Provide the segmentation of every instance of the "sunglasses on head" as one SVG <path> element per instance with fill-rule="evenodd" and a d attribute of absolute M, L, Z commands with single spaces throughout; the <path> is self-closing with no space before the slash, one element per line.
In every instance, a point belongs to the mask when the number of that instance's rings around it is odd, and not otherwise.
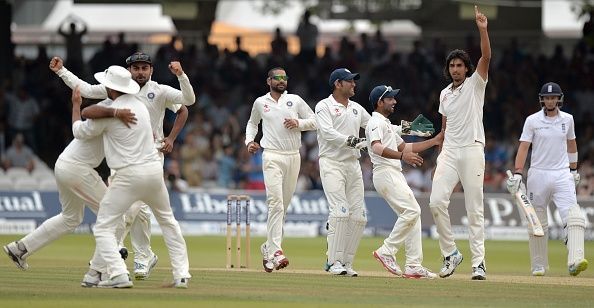
<path fill-rule="evenodd" d="M 286 75 L 275 75 L 269 78 L 276 80 L 277 81 L 288 81 L 289 77 Z"/>
<path fill-rule="evenodd" d="M 391 86 L 387 86 L 385 90 L 379 98 L 378 101 L 380 101 L 386 93 L 387 93 L 393 90 Z"/>
<path fill-rule="evenodd" d="M 146 62 L 150 64 L 152 64 L 152 62 L 150 56 L 146 54 L 142 53 L 137 53 L 130 56 L 126 59 L 126 64 L 129 65 L 136 62 Z"/>

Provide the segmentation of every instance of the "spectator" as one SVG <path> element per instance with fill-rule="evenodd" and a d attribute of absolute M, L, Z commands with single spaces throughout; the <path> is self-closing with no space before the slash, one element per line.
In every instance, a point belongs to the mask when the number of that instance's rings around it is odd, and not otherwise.
<path fill-rule="evenodd" d="M 299 40 L 300 46 L 300 52 L 298 57 L 301 63 L 313 63 L 317 57 L 316 50 L 317 46 L 318 30 L 317 26 L 310 21 L 311 15 L 310 10 L 305 10 L 303 17 L 299 24 L 297 29 L 296 34 Z"/>
<path fill-rule="evenodd" d="M 6 154 L 3 160 L 3 165 L 5 170 L 15 167 L 27 169 L 30 173 L 34 168 L 34 163 L 35 155 L 31 149 L 24 144 L 24 139 L 23 135 L 19 133 L 15 135 L 11 146 L 7 149 Z"/>
<path fill-rule="evenodd" d="M 36 150 L 36 141 L 34 129 L 35 123 L 39 115 L 40 111 L 39 105 L 36 99 L 29 95 L 23 84 L 17 88 L 16 95 L 7 93 L 5 98 L 8 109 L 7 117 L 9 137 L 9 142 L 19 133 L 23 135 L 25 143 L 29 145 L 32 149 Z"/>
<path fill-rule="evenodd" d="M 79 31 L 76 30 L 77 26 L 74 21 L 70 22 L 69 29 L 71 30 L 67 32 L 62 29 L 66 21 L 59 26 L 58 33 L 64 37 L 66 48 L 66 66 L 76 75 L 81 76 L 83 72 L 83 59 L 82 50 L 83 52 L 82 38 L 87 32 L 87 26 L 84 21 L 80 20 L 83 28 Z"/>

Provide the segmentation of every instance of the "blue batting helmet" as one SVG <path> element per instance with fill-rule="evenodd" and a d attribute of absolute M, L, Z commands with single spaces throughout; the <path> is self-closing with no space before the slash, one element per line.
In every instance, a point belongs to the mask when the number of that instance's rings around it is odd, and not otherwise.
<path fill-rule="evenodd" d="M 539 93 L 539 101 L 541 104 L 541 106 L 544 106 L 544 97 L 549 96 L 557 96 L 559 97 L 558 106 L 561 107 L 563 103 L 564 94 L 563 93 L 560 87 L 557 83 L 551 82 L 546 82 L 542 87 Z"/>

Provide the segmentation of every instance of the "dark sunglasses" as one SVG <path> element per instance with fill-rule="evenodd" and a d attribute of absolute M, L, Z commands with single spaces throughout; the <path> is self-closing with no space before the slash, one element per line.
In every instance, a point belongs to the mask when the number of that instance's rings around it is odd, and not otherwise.
<path fill-rule="evenodd" d="M 146 54 L 142 53 L 135 53 L 127 58 L 126 61 L 126 63 L 129 67 L 132 63 L 139 62 L 145 62 L 151 64 L 152 64 L 152 62 L 150 56 Z"/>
<path fill-rule="evenodd" d="M 286 75 L 276 75 L 269 78 L 276 80 L 277 81 L 288 81 L 289 79 L 290 78 Z"/>

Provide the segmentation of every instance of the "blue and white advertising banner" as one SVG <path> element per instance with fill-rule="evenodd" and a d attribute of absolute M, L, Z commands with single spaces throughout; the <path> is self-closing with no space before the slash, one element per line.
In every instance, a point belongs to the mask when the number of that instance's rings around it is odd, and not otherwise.
<path fill-rule="evenodd" d="M 171 206 L 185 235 L 225 235 L 227 221 L 227 198 L 230 193 L 248 195 L 250 199 L 250 219 L 252 236 L 265 236 L 266 221 L 268 208 L 265 202 L 265 192 L 242 191 L 222 192 L 213 192 L 206 190 L 196 190 L 186 193 L 170 193 Z M 33 230 L 47 219 L 61 212 L 61 208 L 57 192 L 35 191 L 18 192 L 0 191 L 0 234 L 25 234 Z M 309 237 L 325 235 L 328 210 L 326 199 L 322 191 L 309 191 L 295 194 L 289 207 L 284 231 L 286 236 Z M 524 240 L 528 238 L 525 219 L 508 194 L 485 194 L 484 204 L 485 222 L 486 239 Z M 392 229 L 397 216 L 380 196 L 374 192 L 366 192 L 365 199 L 368 215 L 368 222 L 365 235 L 386 236 Z M 454 232 L 457 238 L 468 238 L 467 222 L 463 194 L 453 194 L 449 209 Z M 424 234 L 433 238 L 437 236 L 428 204 L 429 196 L 421 193 L 417 198 L 422 210 L 422 226 Z M 586 239 L 594 239 L 592 224 L 594 220 L 594 199 L 583 199 L 578 201 L 586 218 Z M 551 205 L 548 213 L 551 239 L 561 238 L 563 225 L 555 206 Z M 82 223 L 75 232 L 90 233 L 95 222 L 95 215 L 87 209 Z M 232 227 L 236 227 L 236 201 L 232 201 Z M 241 201 L 241 227 L 245 227 L 245 201 Z M 159 226 L 153 218 L 153 233 L 160 234 Z"/>

